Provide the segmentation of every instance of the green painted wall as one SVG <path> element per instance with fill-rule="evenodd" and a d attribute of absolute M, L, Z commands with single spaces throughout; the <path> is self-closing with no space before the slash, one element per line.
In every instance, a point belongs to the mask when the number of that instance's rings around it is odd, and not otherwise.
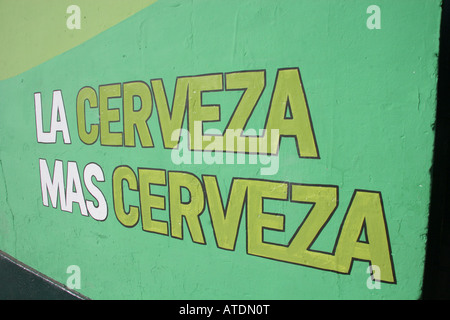
<path fill-rule="evenodd" d="M 126 11 L 118 1 L 112 10 L 104 1 L 96 7 L 83 0 L 50 8 L 52 1 L 29 2 L 17 1 L 32 10 L 20 10 L 14 1 L 0 1 L 2 51 L 0 93 L 0 249 L 46 275 L 94 299 L 419 299 L 423 276 L 430 190 L 430 172 L 433 151 L 440 13 L 440 0 L 383 0 L 183 1 L 179 0 L 137 1 Z M 77 18 L 65 10 L 71 3 L 80 6 L 80 29 L 69 29 L 65 22 Z M 230 129 L 247 129 L 233 141 Z M 367 270 L 373 268 L 373 282 Z"/>

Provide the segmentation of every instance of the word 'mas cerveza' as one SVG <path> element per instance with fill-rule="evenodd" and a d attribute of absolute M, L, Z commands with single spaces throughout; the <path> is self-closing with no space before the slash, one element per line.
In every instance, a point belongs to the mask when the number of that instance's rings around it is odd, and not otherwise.
<path fill-rule="evenodd" d="M 184 239 L 183 229 L 186 222 L 193 243 L 206 244 L 204 226 L 211 225 L 217 247 L 223 249 L 234 251 L 244 211 L 248 254 L 341 273 L 349 274 L 354 259 L 368 261 L 380 268 L 379 281 L 395 283 L 395 278 L 381 194 L 377 192 L 364 190 L 355 190 L 344 218 L 332 254 L 309 249 L 337 208 L 339 202 L 337 186 L 327 185 L 313 185 L 253 179 L 233 178 L 229 188 L 228 199 L 224 200 L 216 176 L 204 175 L 200 178 L 191 173 L 179 171 L 167 171 L 163 169 L 139 168 L 136 174 L 130 167 L 122 165 L 115 168 L 112 178 L 114 212 L 119 222 L 126 227 L 134 227 L 141 221 L 142 231 Z M 76 162 L 68 162 L 66 186 L 64 184 L 62 161 L 56 160 L 52 180 L 46 161 L 40 159 L 42 194 L 44 205 L 48 206 L 49 195 L 53 207 L 57 208 L 58 196 L 63 210 L 71 213 L 74 202 L 78 204 L 83 215 L 90 215 L 97 220 L 104 220 L 107 216 L 107 205 L 103 193 L 90 181 L 94 177 L 99 181 L 104 181 L 102 172 L 98 165 L 88 164 L 84 170 L 84 181 L 90 185 L 86 188 L 97 201 L 98 205 L 94 206 L 92 201 L 85 201 Z M 313 205 L 287 244 L 278 244 L 265 241 L 264 230 L 285 231 L 285 213 L 272 214 L 264 211 L 263 204 L 265 200 L 288 201 L 297 204 Z M 166 186 L 168 196 L 152 193 L 152 186 Z M 139 203 L 126 205 L 124 200 L 136 191 Z M 167 219 L 163 220 L 154 218 L 154 210 L 166 212 Z M 207 209 L 211 223 L 202 224 L 200 217 Z M 362 241 L 361 236 L 364 232 L 366 239 Z"/>

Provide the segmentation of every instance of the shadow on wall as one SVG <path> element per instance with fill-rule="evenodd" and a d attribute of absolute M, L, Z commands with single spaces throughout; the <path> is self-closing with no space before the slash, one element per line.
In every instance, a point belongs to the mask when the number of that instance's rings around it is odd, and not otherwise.
<path fill-rule="evenodd" d="M 450 190 L 449 186 L 450 176 L 449 140 L 450 134 L 450 95 L 449 91 L 450 85 L 450 4 L 448 0 L 443 0 L 442 8 L 441 33 L 440 44 L 438 89 L 437 96 L 437 110 L 435 128 L 435 132 L 436 136 L 434 157 L 432 171 L 432 185 L 427 250 L 425 266 L 424 282 L 422 294 L 422 299 L 426 300 L 435 299 L 450 299 L 450 196 Z"/>

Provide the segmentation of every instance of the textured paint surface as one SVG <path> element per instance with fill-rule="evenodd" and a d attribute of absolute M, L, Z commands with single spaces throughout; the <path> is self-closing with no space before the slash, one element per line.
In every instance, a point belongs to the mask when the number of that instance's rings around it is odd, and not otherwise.
<path fill-rule="evenodd" d="M 421 292 L 427 228 L 436 95 L 436 71 L 440 14 L 440 1 L 377 1 L 381 11 L 381 30 L 369 30 L 366 25 L 370 1 L 190 1 L 161 0 L 74 48 L 0 83 L 0 249 L 61 283 L 66 283 L 68 266 L 77 265 L 81 272 L 81 293 L 90 298 L 210 299 L 417 299 Z M 264 128 L 279 69 L 298 68 L 307 101 L 319 157 L 299 157 L 294 138 L 282 138 L 278 155 L 279 167 L 275 175 L 261 176 L 262 164 L 250 164 L 247 156 L 245 164 L 174 164 L 172 150 L 163 146 L 162 130 L 168 123 L 160 123 L 153 80 L 162 79 L 170 108 L 178 77 L 260 70 L 265 70 L 265 87 L 246 128 Z M 302 189 L 284 183 L 327 187 L 330 194 L 337 192 L 336 209 L 309 249 L 332 254 L 345 221 L 356 211 L 348 208 L 379 208 L 377 200 L 351 202 L 358 189 L 382 196 L 382 207 L 387 229 L 377 228 L 376 235 L 387 235 L 396 283 L 382 282 L 379 290 L 368 287 L 367 261 L 353 261 L 349 274 L 323 270 L 314 259 L 305 265 L 280 261 L 285 253 L 270 249 L 267 257 L 249 254 L 251 243 L 258 243 L 258 225 L 265 216 L 276 227 L 263 230 L 264 241 L 277 244 L 288 243 L 312 206 L 292 201 Z M 100 137 L 91 144 L 83 143 L 78 132 L 77 96 L 83 87 L 92 87 L 98 96 L 101 86 L 126 83 L 140 80 L 152 87 L 153 107 L 148 124 L 154 147 L 144 149 L 137 138 L 135 147 L 107 146 Z M 99 221 L 82 215 L 76 203 L 71 213 L 61 210 L 61 198 L 55 208 L 42 205 L 40 159 L 46 160 L 51 175 L 56 160 L 61 160 L 66 174 L 69 162 L 76 162 L 83 182 L 83 169 L 91 162 L 102 167 L 105 181 L 95 183 L 105 196 L 108 208 L 107 220 Z M 161 183 L 151 185 L 151 193 L 165 197 L 165 209 L 153 211 L 153 219 L 167 222 L 168 235 L 145 231 L 141 215 L 134 226 L 126 227 L 119 220 L 114 206 L 113 175 L 119 166 L 128 166 L 137 177 L 136 183 L 144 180 L 145 168 L 175 172 L 166 176 L 150 175 Z M 219 249 L 205 190 L 206 176 L 215 176 L 224 202 L 229 199 L 233 177 L 245 180 L 246 203 L 232 250 Z M 191 196 L 191 203 L 203 195 L 204 210 L 200 216 L 202 237 L 188 228 L 187 219 L 182 218 L 182 240 L 177 232 L 174 215 L 169 219 L 169 188 L 176 180 L 176 172 L 192 173 L 201 183 Z M 50 131 L 52 92 L 61 90 L 71 142 L 65 145 L 62 133 L 58 132 L 56 143 L 44 144 L 37 141 L 34 93 L 41 93 L 43 131 Z M 220 121 L 204 123 L 204 128 L 224 130 L 242 95 L 242 91 L 203 92 L 203 105 L 220 105 Z M 110 122 L 112 132 L 123 132 L 122 98 L 110 98 L 110 107 L 119 110 L 119 122 Z M 143 202 L 138 192 L 124 188 L 124 205 L 139 207 Z M 264 211 L 280 215 L 251 215 L 258 206 L 261 193 L 276 198 L 263 200 Z M 99 124 L 99 107 L 86 109 L 87 124 Z M 249 179 L 278 182 L 261 188 Z M 95 201 L 84 185 L 86 200 Z M 284 214 L 283 231 L 278 223 Z M 188 128 L 188 120 L 185 116 L 183 128 Z M 233 197 L 236 204 L 240 197 L 238 192 Z"/>

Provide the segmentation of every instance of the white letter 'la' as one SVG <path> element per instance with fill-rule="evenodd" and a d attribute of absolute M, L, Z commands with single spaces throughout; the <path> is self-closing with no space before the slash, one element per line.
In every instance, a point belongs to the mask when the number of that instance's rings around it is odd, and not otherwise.
<path fill-rule="evenodd" d="M 41 95 L 39 92 L 34 94 L 35 110 L 36 121 L 37 139 L 39 143 L 55 143 L 58 131 L 62 132 L 65 145 L 71 143 L 66 117 L 64 104 L 61 90 L 54 90 L 53 95 L 52 108 L 50 132 L 43 132 L 42 115 L 42 110 Z"/>

